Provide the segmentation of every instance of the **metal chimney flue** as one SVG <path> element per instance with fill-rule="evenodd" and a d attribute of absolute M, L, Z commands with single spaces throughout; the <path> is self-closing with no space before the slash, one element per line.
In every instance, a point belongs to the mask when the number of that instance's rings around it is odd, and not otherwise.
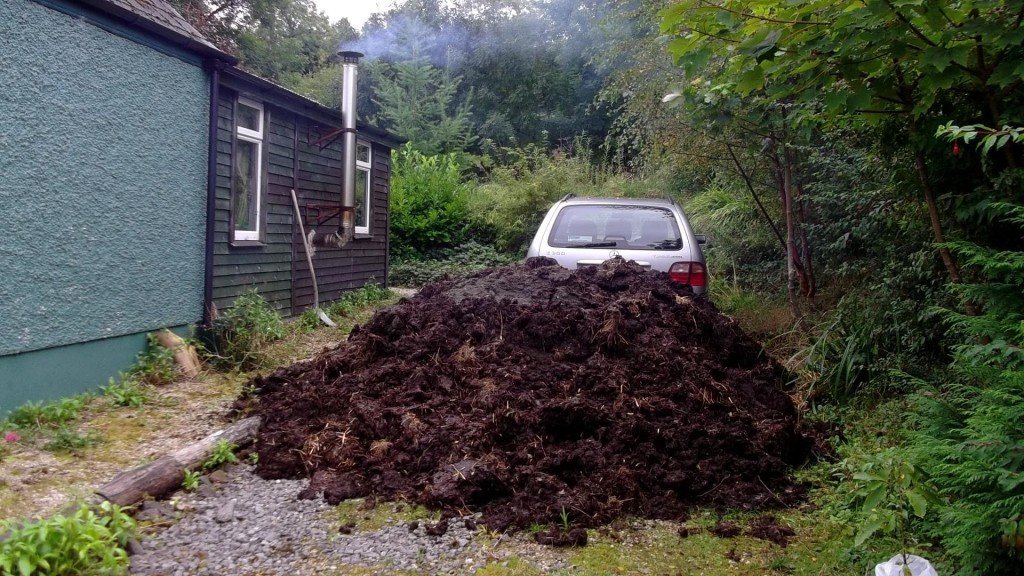
<path fill-rule="evenodd" d="M 354 218 L 356 170 L 356 124 L 358 61 L 364 54 L 352 51 L 342 51 L 338 53 L 342 61 L 342 74 L 341 101 L 343 140 L 343 174 L 341 222 L 339 231 L 342 245 L 346 244 L 353 238 L 355 223 Z"/>

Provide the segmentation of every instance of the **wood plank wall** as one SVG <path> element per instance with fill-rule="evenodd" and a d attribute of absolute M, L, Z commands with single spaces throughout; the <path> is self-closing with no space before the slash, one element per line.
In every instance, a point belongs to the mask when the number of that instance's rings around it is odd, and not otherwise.
<path fill-rule="evenodd" d="M 358 237 L 341 249 L 319 248 L 314 251 L 314 267 L 316 271 L 320 301 L 324 303 L 341 298 L 345 292 L 363 287 L 371 280 L 385 287 L 387 271 L 388 187 L 390 172 L 390 148 L 378 145 L 372 145 L 372 187 L 370 235 Z M 301 206 L 307 202 L 340 205 L 341 185 L 341 146 L 340 139 L 322 152 L 318 152 L 316 145 L 310 146 L 306 135 L 299 130 L 299 201 Z M 295 258 L 293 272 L 293 314 L 313 305 L 313 289 L 302 238 L 296 233 L 294 248 Z M 318 234 L 329 233 L 337 229 L 338 221 L 335 217 L 317 228 Z"/>
<path fill-rule="evenodd" d="M 308 202 L 340 204 L 342 155 L 340 139 L 322 149 L 308 142 L 317 138 L 316 122 L 269 104 L 265 105 L 267 127 L 264 145 L 264 165 L 267 177 L 264 200 L 266 234 L 264 246 L 233 246 L 229 243 L 231 162 L 233 134 L 233 106 L 236 94 L 224 89 L 220 102 L 218 120 L 216 207 L 213 302 L 219 310 L 228 309 L 236 296 L 255 287 L 274 308 L 285 315 L 298 314 L 313 303 L 313 289 L 298 225 L 294 221 L 290 192 L 294 186 L 301 206 Z M 387 266 L 388 195 L 390 171 L 390 148 L 373 143 L 371 219 L 371 235 L 358 238 L 342 249 L 318 249 L 314 257 L 321 303 L 338 299 L 347 291 L 360 288 L 372 279 L 384 286 L 386 282 Z M 320 226 L 318 232 L 328 232 L 337 228 L 337 219 Z"/>

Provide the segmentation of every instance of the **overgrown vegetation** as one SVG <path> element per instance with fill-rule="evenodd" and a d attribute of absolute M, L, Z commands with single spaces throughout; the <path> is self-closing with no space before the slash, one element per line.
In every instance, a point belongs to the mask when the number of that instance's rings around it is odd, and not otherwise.
<path fill-rule="evenodd" d="M 71 515 L 57 515 L 47 519 L 30 522 L 7 520 L 0 522 L 0 531 L 6 535 L 0 542 L 0 569 L 3 573 L 22 576 L 46 575 L 61 576 L 127 574 L 128 568 L 127 541 L 135 536 L 136 524 L 124 509 L 104 502 L 95 510 L 83 504 Z"/>
<path fill-rule="evenodd" d="M 214 319 L 210 328 L 211 336 L 211 355 L 214 360 L 222 365 L 240 370 L 248 370 L 262 366 L 265 360 L 265 350 L 267 345 L 285 336 L 285 327 L 282 319 L 266 302 L 256 290 L 252 289 L 238 296 L 228 310 L 220 314 Z"/>

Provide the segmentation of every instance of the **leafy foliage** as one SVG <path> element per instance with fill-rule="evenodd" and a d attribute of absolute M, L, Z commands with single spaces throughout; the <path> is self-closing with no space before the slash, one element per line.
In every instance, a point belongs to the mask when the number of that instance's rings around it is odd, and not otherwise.
<path fill-rule="evenodd" d="M 285 329 L 281 317 L 272 309 L 254 288 L 238 296 L 230 309 L 218 315 L 212 322 L 211 331 L 214 358 L 223 364 L 237 369 L 246 370 L 261 366 L 265 360 L 264 349 L 268 344 L 285 337 Z"/>
<path fill-rule="evenodd" d="M 82 411 L 91 398 L 89 395 L 80 395 L 47 403 L 37 402 L 28 402 L 12 410 L 6 420 L 16 428 L 26 430 L 50 428 L 54 429 L 78 420 Z"/>
<path fill-rule="evenodd" d="M 462 182 L 458 163 L 454 155 L 430 156 L 424 154 L 407 144 L 392 154 L 392 176 L 390 196 L 391 224 L 391 249 L 393 254 L 399 257 L 412 257 L 425 254 L 432 250 L 457 246 L 464 238 L 468 216 L 467 199 L 467 188 Z"/>
<path fill-rule="evenodd" d="M 940 497 L 921 470 L 892 451 L 881 453 L 864 463 L 861 469 L 853 475 L 853 479 L 861 484 L 856 496 L 862 500 L 863 523 L 854 541 L 857 547 L 879 530 L 891 534 L 897 534 L 901 542 L 904 556 L 908 553 L 908 525 L 913 518 L 924 519 L 930 508 L 942 503 Z"/>
<path fill-rule="evenodd" d="M 460 277 L 495 266 L 510 264 L 519 260 L 515 257 L 498 252 L 492 247 L 471 241 L 456 248 L 446 249 L 436 252 L 434 258 L 426 259 L 397 260 L 391 263 L 390 283 L 400 286 L 417 287 L 449 277 Z"/>
<path fill-rule="evenodd" d="M 328 314 L 336 319 L 340 319 L 351 314 L 360 308 L 390 298 L 393 293 L 389 290 L 381 287 L 371 278 L 364 287 L 356 290 L 345 292 L 341 298 L 330 305 L 327 310 Z"/>
<path fill-rule="evenodd" d="M 970 316 L 947 309 L 944 313 L 958 332 L 969 341 L 957 348 L 962 358 L 974 363 L 991 364 L 1019 369 L 1024 367 L 1024 351 L 1020 348 L 1024 340 L 1024 252 L 1016 250 L 999 250 L 964 241 L 946 243 L 950 250 L 962 256 L 967 268 L 974 270 L 987 281 L 953 286 L 954 291 L 961 299 L 975 303 L 982 308 L 983 314 Z M 1005 202 L 991 202 L 984 208 L 993 214 L 993 219 L 1007 222 L 1018 230 L 1024 230 L 1024 206 Z"/>
<path fill-rule="evenodd" d="M 173 350 L 161 346 L 153 334 L 148 334 L 147 339 L 147 346 L 146 350 L 138 354 L 136 362 L 128 372 L 129 377 L 136 379 L 151 385 L 160 385 L 170 383 L 176 378 L 178 373 Z"/>
<path fill-rule="evenodd" d="M 128 378 L 121 378 L 117 380 L 110 378 L 107 386 L 102 386 L 101 389 L 104 395 L 109 397 L 112 404 L 118 406 L 137 408 L 142 406 L 147 401 L 147 395 L 144 389 L 136 382 Z"/>
<path fill-rule="evenodd" d="M 105 502 L 96 510 L 82 504 L 71 516 L 58 515 L 51 518 L 30 522 L 7 520 L 0 522 L 0 532 L 5 532 L 5 538 L 0 541 L 0 569 L 3 573 L 22 576 L 47 575 L 59 576 L 125 574 L 128 570 L 128 556 L 125 548 L 129 539 L 134 537 L 136 530 L 135 522 L 122 508 Z"/>
<path fill-rule="evenodd" d="M 940 510 L 940 518 L 929 530 L 960 563 L 959 574 L 972 575 L 1020 574 L 1024 567 L 1024 462 L 1024 372 L 1017 370 L 998 370 L 971 368 L 959 373 L 961 381 L 948 384 L 943 395 L 922 395 L 916 398 L 922 426 L 908 450 L 931 473 L 934 483 L 950 503 Z"/>
<path fill-rule="evenodd" d="M 472 104 L 472 94 L 467 94 L 455 105 L 455 99 L 461 81 L 460 77 L 450 75 L 448 71 L 433 66 L 424 57 L 389 65 L 390 70 L 377 76 L 376 102 L 384 126 L 400 137 L 408 140 L 411 147 L 427 156 L 465 152 L 476 139 L 470 123 Z"/>
<path fill-rule="evenodd" d="M 199 471 L 185 470 L 182 484 L 182 488 L 187 491 L 193 491 L 199 488 L 200 484 L 201 475 Z"/>
<path fill-rule="evenodd" d="M 217 442 L 212 450 L 210 455 L 204 462 L 202 466 L 203 470 L 212 470 L 226 463 L 237 463 L 238 460 L 234 452 L 238 446 L 226 440 L 222 439 Z"/>

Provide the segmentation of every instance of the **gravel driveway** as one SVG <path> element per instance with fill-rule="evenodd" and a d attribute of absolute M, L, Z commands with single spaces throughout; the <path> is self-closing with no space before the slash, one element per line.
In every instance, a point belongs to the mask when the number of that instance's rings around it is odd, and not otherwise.
<path fill-rule="evenodd" d="M 263 480 L 253 474 L 251 466 L 238 464 L 204 477 L 202 488 L 193 493 L 179 492 L 166 501 L 145 503 L 139 519 L 153 524 L 130 560 L 132 574 L 177 576 L 237 574 L 250 575 L 390 574 L 401 572 L 409 574 L 472 574 L 489 562 L 504 563 L 511 557 L 527 560 L 544 573 L 569 567 L 565 553 L 537 545 L 524 533 L 513 537 L 493 535 L 475 527 L 473 518 L 452 518 L 442 535 L 427 535 L 427 530 L 437 526 L 436 518 L 419 521 L 413 531 L 408 520 L 396 519 L 373 531 L 362 531 L 358 525 L 344 529 L 338 515 L 319 497 L 302 501 L 296 497 L 307 484 L 306 480 Z"/>

